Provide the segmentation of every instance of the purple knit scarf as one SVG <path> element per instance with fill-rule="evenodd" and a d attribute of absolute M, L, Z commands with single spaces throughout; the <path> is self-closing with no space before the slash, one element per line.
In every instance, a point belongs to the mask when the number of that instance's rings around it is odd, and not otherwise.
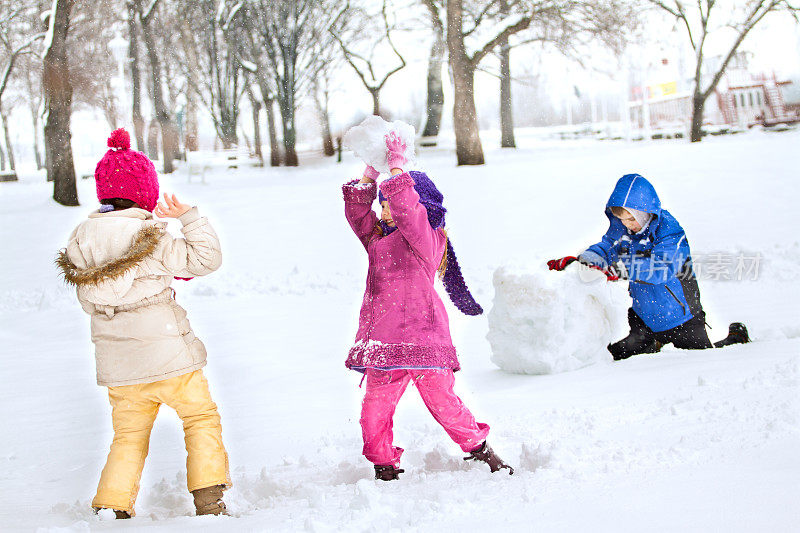
<path fill-rule="evenodd" d="M 468 288 L 462 274 L 456 255 L 449 238 L 447 238 L 447 263 L 444 275 L 442 279 L 445 289 L 454 305 L 464 314 L 473 316 L 483 314 L 483 309 L 475 300 Z M 429 222 L 432 228 L 436 229 L 445 227 L 445 217 L 446 209 L 442 206 L 443 196 L 432 181 L 424 172 L 414 171 L 409 172 L 415 183 L 414 188 L 420 197 L 420 202 L 426 209 Z M 382 219 L 379 223 L 385 235 L 389 235 L 398 228 L 388 226 Z M 379 191 L 379 202 L 387 200 Z"/>

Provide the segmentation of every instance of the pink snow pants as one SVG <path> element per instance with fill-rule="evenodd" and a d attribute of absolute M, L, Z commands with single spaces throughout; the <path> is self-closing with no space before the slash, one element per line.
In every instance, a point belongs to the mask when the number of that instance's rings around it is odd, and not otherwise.
<path fill-rule="evenodd" d="M 366 369 L 366 392 L 362 403 L 361 422 L 364 445 L 363 454 L 372 463 L 378 465 L 398 465 L 403 449 L 393 446 L 393 417 L 396 406 L 410 381 L 414 382 L 426 406 L 437 422 L 441 424 L 451 439 L 459 445 L 463 451 L 468 452 L 476 449 L 483 443 L 489 431 L 487 424 L 477 422 L 472 414 L 453 391 L 454 379 L 454 371 L 447 369 L 433 369 L 411 370 L 404 369 L 386 370 Z"/>

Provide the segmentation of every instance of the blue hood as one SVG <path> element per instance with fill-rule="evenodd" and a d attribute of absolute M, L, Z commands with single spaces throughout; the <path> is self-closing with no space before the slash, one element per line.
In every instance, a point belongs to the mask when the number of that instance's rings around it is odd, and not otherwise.
<path fill-rule="evenodd" d="M 659 216 L 661 212 L 661 202 L 654 188 L 650 182 L 642 176 L 638 174 L 627 174 L 619 179 L 607 203 L 607 207 L 606 212 L 611 219 L 610 206 L 628 207 Z"/>

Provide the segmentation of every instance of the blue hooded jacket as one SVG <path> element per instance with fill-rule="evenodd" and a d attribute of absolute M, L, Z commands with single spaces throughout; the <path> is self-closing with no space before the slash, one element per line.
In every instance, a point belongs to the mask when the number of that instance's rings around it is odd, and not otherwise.
<path fill-rule="evenodd" d="M 666 210 L 661 208 L 661 202 L 652 184 L 639 174 L 628 174 L 619 179 L 610 197 L 605 210 L 610 222 L 609 228 L 601 241 L 588 249 L 606 260 L 608 264 L 622 263 L 627 271 L 633 310 L 653 332 L 660 332 L 674 328 L 697 316 L 704 317 L 697 282 L 692 268 L 690 248 L 683 229 L 675 218 Z M 612 206 L 627 207 L 652 214 L 651 220 L 639 233 L 631 233 L 611 211 Z"/>

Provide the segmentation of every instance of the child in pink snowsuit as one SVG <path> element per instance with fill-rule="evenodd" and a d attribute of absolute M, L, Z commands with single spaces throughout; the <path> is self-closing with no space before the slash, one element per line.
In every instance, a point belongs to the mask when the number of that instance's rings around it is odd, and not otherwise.
<path fill-rule="evenodd" d="M 478 422 L 453 391 L 454 374 L 460 367 L 450 335 L 448 317 L 443 304 L 434 288 L 434 280 L 438 270 L 453 302 L 464 314 L 477 315 L 483 312 L 466 287 L 444 227 L 443 197 L 428 176 L 421 172 L 403 172 L 405 144 L 391 134 L 387 139 L 388 156 L 392 177 L 382 182 L 380 188 L 382 215 L 380 221 L 370 207 L 378 191 L 374 180 L 379 174 L 369 165 L 360 181 L 355 180 L 343 185 L 346 218 L 369 255 L 367 285 L 361 309 L 357 336 L 346 362 L 346 367 L 366 374 L 366 393 L 362 405 L 361 422 L 365 457 L 374 464 L 377 479 L 388 480 L 398 479 L 400 459 L 403 449 L 393 445 L 392 420 L 396 405 L 409 383 L 413 381 L 428 409 L 449 435 L 473 459 L 487 461 L 493 473 L 503 467 L 514 473 L 485 443 L 490 426 Z"/>

